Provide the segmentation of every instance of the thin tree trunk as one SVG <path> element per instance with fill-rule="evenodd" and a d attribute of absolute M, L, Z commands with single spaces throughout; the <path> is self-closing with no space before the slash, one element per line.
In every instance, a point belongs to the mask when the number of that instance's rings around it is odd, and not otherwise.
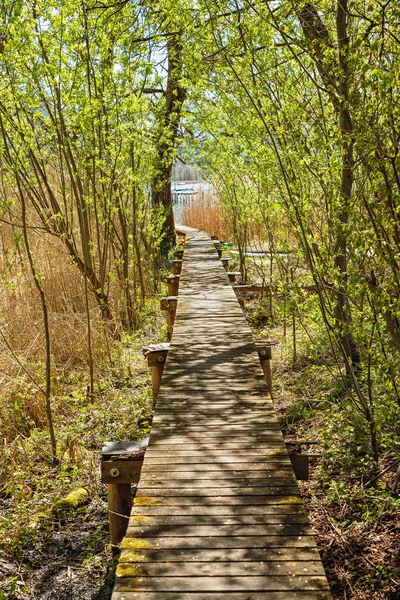
<path fill-rule="evenodd" d="M 174 218 L 172 206 L 171 181 L 175 150 L 183 103 L 186 95 L 186 89 L 182 83 L 182 48 L 179 33 L 175 36 L 168 38 L 167 46 L 168 60 L 168 73 L 167 88 L 165 94 L 165 103 L 157 150 L 158 152 L 155 176 L 152 185 L 152 197 L 154 205 L 163 209 L 163 249 L 167 250 L 175 244 L 176 240 Z"/>
<path fill-rule="evenodd" d="M 55 434 L 51 403 L 51 345 L 49 320 L 46 296 L 40 281 L 40 277 L 37 271 L 35 263 L 31 252 L 30 247 L 27 225 L 26 206 L 25 198 L 20 181 L 17 175 L 17 183 L 19 195 L 21 203 L 21 209 L 24 241 L 27 255 L 33 277 L 34 282 L 40 297 L 42 308 L 45 337 L 45 377 L 46 381 L 45 390 L 46 413 L 52 450 L 53 463 L 57 462 L 57 446 Z"/>

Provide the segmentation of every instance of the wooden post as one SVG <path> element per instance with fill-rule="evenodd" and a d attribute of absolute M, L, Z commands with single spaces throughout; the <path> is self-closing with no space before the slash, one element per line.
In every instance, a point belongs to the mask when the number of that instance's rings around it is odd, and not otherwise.
<path fill-rule="evenodd" d="M 180 275 L 169 275 L 168 277 L 167 275 L 168 294 L 171 296 L 177 296 L 179 287 Z"/>
<path fill-rule="evenodd" d="M 153 398 L 153 406 L 155 405 L 167 356 L 170 345 L 169 343 L 162 343 L 146 346 L 142 350 L 147 359 L 148 365 L 151 369 Z"/>
<path fill-rule="evenodd" d="M 219 258 L 222 258 L 222 249 L 217 249 L 217 251 Z"/>
<path fill-rule="evenodd" d="M 173 274 L 175 275 L 179 275 L 181 274 L 182 266 L 182 260 L 181 260 L 176 259 L 172 261 L 173 269 Z"/>
<path fill-rule="evenodd" d="M 241 297 L 238 297 L 238 302 L 240 306 L 243 311 L 245 310 L 245 299 Z"/>
<path fill-rule="evenodd" d="M 119 545 L 125 535 L 129 520 L 132 504 L 131 484 L 139 481 L 145 449 L 148 444 L 148 438 L 134 442 L 106 442 L 101 451 L 101 482 L 108 484 L 108 495 L 109 525 L 113 556 L 119 554 Z"/>
<path fill-rule="evenodd" d="M 174 256 L 177 258 L 175 259 L 182 260 L 183 258 L 183 251 L 182 249 L 180 250 L 175 250 L 174 252 Z"/>
<path fill-rule="evenodd" d="M 231 283 L 235 283 L 236 281 L 236 277 L 239 277 L 241 274 L 241 272 L 230 272 L 228 271 L 227 273 L 229 280 Z"/>
<path fill-rule="evenodd" d="M 310 457 L 319 457 L 319 454 L 301 454 L 303 444 L 307 446 L 317 444 L 317 441 L 311 440 L 302 440 L 296 439 L 294 440 L 286 440 L 285 442 L 294 472 L 297 480 L 302 480 L 307 481 L 309 478 L 309 461 Z"/>
<path fill-rule="evenodd" d="M 228 272 L 229 264 L 229 258 L 221 258 L 221 261 L 224 268 L 226 272 Z"/>
<path fill-rule="evenodd" d="M 300 481 L 309 481 L 309 459 L 308 455 L 304 454 L 290 454 L 289 452 L 289 457 L 291 461 L 292 467 L 295 473 L 296 479 Z"/>
<path fill-rule="evenodd" d="M 173 331 L 173 328 L 177 306 L 178 296 L 168 296 L 163 298 L 162 297 L 160 304 L 160 308 L 166 312 L 166 318 L 168 335 L 168 339 L 171 340 Z"/>
<path fill-rule="evenodd" d="M 272 378 L 270 362 L 272 357 L 271 346 L 269 345 L 262 345 L 260 344 L 256 346 L 258 352 L 261 365 L 267 385 L 270 396 L 273 398 L 272 389 Z"/>
<path fill-rule="evenodd" d="M 212 239 L 212 242 L 215 248 L 215 249 L 219 249 L 220 247 L 220 243 L 218 239 Z"/>
<path fill-rule="evenodd" d="M 131 483 L 125 483 L 123 484 L 108 484 L 108 499 L 109 523 L 112 551 L 113 556 L 116 556 L 119 552 L 119 545 L 125 535 L 129 519 L 132 506 Z"/>

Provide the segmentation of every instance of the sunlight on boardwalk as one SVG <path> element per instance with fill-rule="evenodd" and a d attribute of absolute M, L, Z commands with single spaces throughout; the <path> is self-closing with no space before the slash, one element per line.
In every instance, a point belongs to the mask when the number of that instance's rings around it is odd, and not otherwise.
<path fill-rule="evenodd" d="M 191 229 L 186 244 L 174 332 L 157 402 L 151 435 L 128 529 L 118 567 L 113 600 L 203 600 L 207 599 L 258 600 L 326 600 L 332 597 L 302 503 L 277 419 L 267 390 L 250 330 L 212 243 L 206 234 Z"/>

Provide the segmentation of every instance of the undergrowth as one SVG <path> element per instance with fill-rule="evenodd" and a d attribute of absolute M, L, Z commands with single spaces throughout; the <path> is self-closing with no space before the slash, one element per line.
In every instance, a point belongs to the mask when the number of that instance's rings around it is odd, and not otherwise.
<path fill-rule="evenodd" d="M 88 393 L 88 373 L 80 361 L 71 361 L 69 369 L 54 366 L 52 404 L 58 449 L 58 464 L 53 463 L 42 394 L 36 384 L 43 385 L 44 374 L 42 366 L 35 356 L 24 355 L 25 371 L 19 368 L 12 377 L 7 371 L 7 384 L 1 391 L 0 431 L 3 443 L 0 459 L 0 576 L 2 580 L 0 598 L 17 599 L 42 597 L 41 592 L 35 596 L 35 586 L 42 585 L 37 578 L 43 565 L 38 562 L 38 553 L 45 555 L 54 545 L 56 536 L 68 537 L 67 532 L 81 525 L 85 541 L 77 545 L 66 562 L 73 561 L 74 573 L 102 582 L 113 564 L 109 545 L 106 486 L 100 483 L 99 451 L 106 440 L 133 440 L 148 435 L 151 423 L 152 401 L 149 371 L 141 350 L 142 346 L 165 338 L 165 326 L 158 309 L 158 301 L 149 300 L 147 304 L 141 331 L 134 334 L 125 334 L 120 341 L 113 341 L 96 349 L 95 392 L 91 397 Z M 51 510 L 53 503 L 80 486 L 88 489 L 88 502 L 61 521 Z M 64 549 L 57 547 L 54 552 L 65 555 Z M 102 332 L 97 331 L 95 335 L 101 340 Z M 54 557 L 48 560 L 49 565 L 56 561 Z M 87 597 L 82 590 L 82 599 Z"/>
<path fill-rule="evenodd" d="M 296 312 L 295 351 L 291 315 L 280 297 L 274 297 L 272 315 L 268 309 L 268 299 L 248 301 L 247 316 L 256 340 L 268 340 L 273 343 L 272 356 L 275 407 L 285 436 L 291 439 L 313 440 L 315 444 L 302 449 L 317 456 L 310 459 L 310 481 L 300 483 L 301 492 L 309 513 L 332 591 L 335 599 L 356 599 L 395 600 L 400 598 L 400 557 L 398 552 L 400 535 L 400 497 L 392 491 L 396 470 L 400 460 L 399 407 L 390 387 L 380 386 L 380 396 L 374 399 L 375 418 L 377 422 L 380 456 L 379 465 L 375 464 L 371 454 L 368 425 L 355 404 L 353 391 L 346 377 L 344 365 L 337 361 L 315 309 L 316 298 L 311 296 L 301 301 L 301 310 Z M 366 381 L 360 376 L 361 385 L 366 387 Z M 378 378 L 380 374 L 373 371 L 371 376 Z"/>

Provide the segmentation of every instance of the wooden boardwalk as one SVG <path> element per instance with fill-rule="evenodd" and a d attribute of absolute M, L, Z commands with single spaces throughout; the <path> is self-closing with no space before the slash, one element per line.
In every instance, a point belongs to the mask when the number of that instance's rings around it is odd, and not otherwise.
<path fill-rule="evenodd" d="M 175 327 L 157 402 L 150 439 L 126 537 L 123 541 L 112 600 L 329 600 L 331 596 L 320 558 L 299 494 L 295 478 L 271 400 L 268 393 L 251 333 L 212 242 L 206 234 L 191 229 L 186 242 Z"/>

